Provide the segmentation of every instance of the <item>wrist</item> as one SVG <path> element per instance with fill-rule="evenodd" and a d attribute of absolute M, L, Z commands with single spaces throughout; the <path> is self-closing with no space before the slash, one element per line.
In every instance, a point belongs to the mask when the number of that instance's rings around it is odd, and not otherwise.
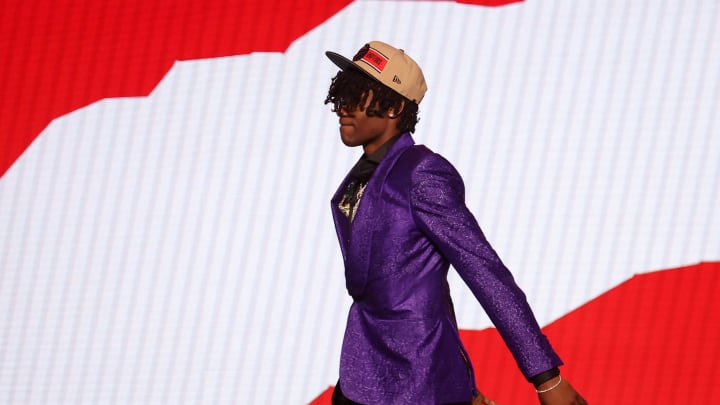
<path fill-rule="evenodd" d="M 536 391 L 539 395 L 540 394 L 552 391 L 553 390 L 559 386 L 562 382 L 563 381 L 562 376 L 558 375 L 557 377 L 550 380 L 544 383 L 537 387 L 536 386 Z"/>

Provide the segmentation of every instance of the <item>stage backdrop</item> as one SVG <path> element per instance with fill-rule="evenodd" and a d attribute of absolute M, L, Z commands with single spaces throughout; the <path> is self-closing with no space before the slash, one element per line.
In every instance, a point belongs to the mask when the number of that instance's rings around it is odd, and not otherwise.
<path fill-rule="evenodd" d="M 323 55 L 329 49 L 351 56 L 366 42 L 377 38 L 403 48 L 422 65 L 429 85 L 415 138 L 451 160 L 466 180 L 467 202 L 490 240 L 525 291 L 539 321 L 568 365 L 562 371 L 592 403 L 714 403 L 720 400 L 718 287 L 720 280 L 720 8 L 718 0 L 494 1 L 171 1 L 7 1 L 1 10 L 0 209 L 0 404 L 191 404 L 328 403 L 329 387 L 335 383 L 348 299 L 345 291 L 341 258 L 330 216 L 329 196 L 362 152 L 340 144 L 337 119 L 322 102 L 336 69 Z M 533 391 L 516 369 L 487 317 L 454 272 L 450 280 L 463 337 L 472 353 L 480 388 L 504 405 L 533 403 Z"/>

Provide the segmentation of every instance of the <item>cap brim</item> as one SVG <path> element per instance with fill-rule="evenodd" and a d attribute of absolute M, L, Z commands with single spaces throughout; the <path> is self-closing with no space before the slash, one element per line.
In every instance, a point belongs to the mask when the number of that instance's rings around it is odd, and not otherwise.
<path fill-rule="evenodd" d="M 325 53 L 328 58 L 343 71 L 349 69 L 351 69 L 362 73 L 369 78 L 378 82 L 382 84 L 378 79 L 374 77 L 369 73 L 357 65 L 351 60 L 337 53 L 330 51 L 326 51 Z"/>
<path fill-rule="evenodd" d="M 349 67 L 354 66 L 353 62 L 347 58 L 337 53 L 329 51 L 324 52 L 328 58 L 336 65 L 341 69 L 344 70 Z"/>

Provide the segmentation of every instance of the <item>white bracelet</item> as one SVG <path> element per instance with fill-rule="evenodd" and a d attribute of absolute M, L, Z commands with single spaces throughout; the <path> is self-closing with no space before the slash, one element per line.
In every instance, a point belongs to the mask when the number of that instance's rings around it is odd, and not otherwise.
<path fill-rule="evenodd" d="M 558 382 L 554 385 L 546 389 L 540 390 L 535 389 L 537 393 L 545 393 L 550 391 L 558 387 L 562 381 L 562 376 L 558 376 L 559 378 Z"/>

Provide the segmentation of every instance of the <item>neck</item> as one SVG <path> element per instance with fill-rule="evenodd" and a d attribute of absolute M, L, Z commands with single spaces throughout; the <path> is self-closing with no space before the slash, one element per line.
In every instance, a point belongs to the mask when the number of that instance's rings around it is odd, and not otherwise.
<path fill-rule="evenodd" d="M 395 129 L 392 131 L 387 131 L 379 137 L 374 140 L 373 142 L 363 145 L 363 150 L 366 155 L 369 155 L 373 153 L 379 148 L 395 137 L 400 134 L 400 130 Z"/>

